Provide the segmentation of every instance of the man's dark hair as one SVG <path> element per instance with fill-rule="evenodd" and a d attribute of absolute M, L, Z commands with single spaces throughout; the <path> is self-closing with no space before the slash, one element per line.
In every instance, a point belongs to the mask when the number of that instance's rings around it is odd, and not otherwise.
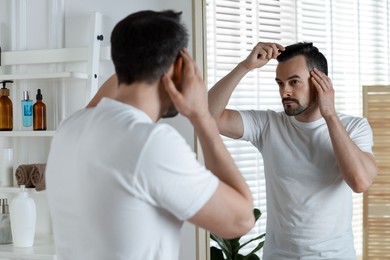
<path fill-rule="evenodd" d="M 293 44 L 286 47 L 277 58 L 277 61 L 280 62 L 286 61 L 290 59 L 299 55 L 304 55 L 307 65 L 307 66 L 310 71 L 314 68 L 316 68 L 324 73 L 328 76 L 328 66 L 327 61 L 325 57 L 312 43 L 300 42 L 299 43 Z"/>
<path fill-rule="evenodd" d="M 118 79 L 118 83 L 130 84 L 137 81 L 153 82 L 158 79 L 165 73 L 174 62 L 182 49 L 186 48 L 188 43 L 188 34 L 186 28 L 180 21 L 181 11 L 180 13 L 170 10 L 158 12 L 147 10 L 134 13 L 121 20 L 114 28 L 111 35 L 111 54 L 115 69 Z"/>

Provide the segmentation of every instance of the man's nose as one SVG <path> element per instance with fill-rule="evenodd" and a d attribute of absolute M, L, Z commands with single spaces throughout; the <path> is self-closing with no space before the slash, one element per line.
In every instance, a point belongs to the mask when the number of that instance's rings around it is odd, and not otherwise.
<path fill-rule="evenodd" d="M 285 97 L 290 97 L 292 93 L 292 87 L 290 85 L 286 84 L 283 89 L 282 92 L 282 96 Z"/>

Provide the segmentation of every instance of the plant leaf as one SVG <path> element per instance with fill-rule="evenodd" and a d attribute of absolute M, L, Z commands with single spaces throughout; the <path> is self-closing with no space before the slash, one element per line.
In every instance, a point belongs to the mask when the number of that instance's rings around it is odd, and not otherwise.
<path fill-rule="evenodd" d="M 227 258 L 228 259 L 233 259 L 233 255 L 231 245 L 228 239 L 223 239 L 223 238 L 211 233 L 210 235 L 211 239 L 215 241 L 219 246 Z"/>
<path fill-rule="evenodd" d="M 253 254 L 251 255 L 250 255 L 244 258 L 243 260 L 260 260 L 260 257 L 256 256 L 258 255 Z"/>
<path fill-rule="evenodd" d="M 254 208 L 253 211 L 255 217 L 255 221 L 257 221 L 262 214 L 260 210 L 256 208 Z"/>
<path fill-rule="evenodd" d="M 234 257 L 237 253 L 238 255 L 239 248 L 240 250 L 240 246 L 239 239 L 241 238 L 236 238 L 232 239 L 229 239 L 228 241 L 230 244 L 231 252 Z"/>
<path fill-rule="evenodd" d="M 238 253 L 235 259 L 236 260 L 242 260 L 246 258 L 242 255 L 240 254 L 239 254 Z"/>
<path fill-rule="evenodd" d="M 253 238 L 246 242 L 239 246 L 241 247 L 239 249 L 243 248 L 243 247 L 252 242 L 256 240 L 258 240 L 264 237 L 265 237 L 266 234 L 264 232 L 263 234 L 258 236 L 258 237 Z"/>
<path fill-rule="evenodd" d="M 213 246 L 212 246 L 210 250 L 210 256 L 211 260 L 225 260 L 223 256 L 222 250 L 217 248 Z"/>
<path fill-rule="evenodd" d="M 247 255 L 249 260 L 250 259 L 252 258 L 249 258 L 250 256 L 255 255 L 256 252 L 260 250 L 263 246 L 264 245 L 264 241 L 262 241 L 262 242 L 258 244 L 258 246 L 254 249 Z"/>

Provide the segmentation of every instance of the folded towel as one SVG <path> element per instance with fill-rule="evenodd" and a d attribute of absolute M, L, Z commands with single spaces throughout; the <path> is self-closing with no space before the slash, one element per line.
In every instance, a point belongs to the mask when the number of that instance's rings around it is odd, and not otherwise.
<path fill-rule="evenodd" d="M 33 188 L 34 186 L 31 180 L 31 172 L 33 168 L 33 165 L 31 164 L 27 164 L 29 165 L 19 165 L 16 170 L 15 173 L 15 175 L 17 183 L 18 186 L 23 185 L 25 185 L 26 188 Z"/>
<path fill-rule="evenodd" d="M 23 165 L 19 165 L 16 170 L 15 173 L 16 180 L 18 186 L 23 185 L 27 188 L 34 188 L 34 186 L 37 191 L 41 191 L 46 189 L 45 180 L 45 170 L 46 164 L 27 164 Z"/>
<path fill-rule="evenodd" d="M 31 173 L 31 181 L 37 191 L 40 191 L 45 190 L 45 170 L 46 164 L 34 164 Z"/>

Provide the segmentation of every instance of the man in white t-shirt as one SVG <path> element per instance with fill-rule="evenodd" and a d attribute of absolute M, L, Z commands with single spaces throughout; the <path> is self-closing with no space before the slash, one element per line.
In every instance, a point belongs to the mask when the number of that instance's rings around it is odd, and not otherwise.
<path fill-rule="evenodd" d="M 143 260 L 178 259 L 181 225 L 186 220 L 221 236 L 228 238 L 240 236 L 249 231 L 254 225 L 253 205 L 250 191 L 220 137 L 215 121 L 208 110 L 207 89 L 196 65 L 186 49 L 188 38 L 186 29 L 180 22 L 180 14 L 172 11 L 140 11 L 125 18 L 116 25 L 111 36 L 111 52 L 116 74 L 106 81 L 87 107 L 78 111 L 62 122 L 53 138 L 46 169 L 48 203 L 52 219 L 55 244 L 58 259 L 81 260 L 105 260 L 126 259 Z M 205 161 L 205 167 L 198 162 L 196 156 L 184 139 L 175 129 L 166 124 L 155 124 L 160 118 L 174 116 L 179 112 L 192 123 L 201 144 Z"/>
<path fill-rule="evenodd" d="M 263 155 L 267 200 L 267 218 L 266 237 L 263 254 L 263 260 L 322 259 L 356 259 L 353 242 L 352 225 L 352 192 L 364 192 L 371 184 L 377 173 L 375 160 L 372 151 L 372 131 L 366 119 L 344 115 L 336 112 L 334 104 L 334 91 L 331 80 L 327 76 L 327 61 L 323 54 L 310 43 L 299 43 L 284 47 L 275 43 L 258 43 L 245 60 L 240 63 L 227 75 L 218 82 L 209 92 L 209 105 L 211 112 L 216 119 L 221 134 L 232 138 L 250 141 Z M 251 70 L 262 67 L 272 58 L 279 61 L 276 71 L 276 81 L 285 112 L 252 110 L 240 111 L 226 109 L 228 100 L 242 78 Z"/>

